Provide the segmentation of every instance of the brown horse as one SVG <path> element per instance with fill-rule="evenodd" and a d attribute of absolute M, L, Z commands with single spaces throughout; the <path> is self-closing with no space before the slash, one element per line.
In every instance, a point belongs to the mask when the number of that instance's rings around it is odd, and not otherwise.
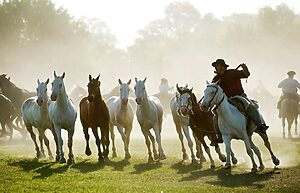
<path fill-rule="evenodd" d="M 181 107 L 181 112 L 185 112 L 189 114 L 189 123 L 190 127 L 195 135 L 201 143 L 203 146 L 206 152 L 209 157 L 211 165 L 211 169 L 215 167 L 215 164 L 210 153 L 210 150 L 204 139 L 206 135 L 209 139 L 211 141 L 216 139 L 216 133 L 213 126 L 213 116 L 211 112 L 205 112 L 201 110 L 196 98 L 195 94 L 192 91 L 192 89 L 185 88 L 183 89 L 177 87 L 178 92 L 180 93 Z M 221 153 L 218 143 L 216 146 L 215 144 L 215 150 L 219 156 L 219 159 L 223 162 L 227 161 L 225 155 Z M 236 164 L 236 159 L 232 153 L 233 160 Z"/>
<path fill-rule="evenodd" d="M 96 144 L 98 148 L 98 161 L 102 161 L 108 157 L 109 151 L 109 127 L 110 119 L 108 107 L 102 98 L 100 91 L 100 83 L 99 79 L 100 75 L 95 79 L 89 74 L 89 82 L 87 86 L 88 88 L 88 96 L 82 99 L 79 105 L 80 109 L 80 118 L 85 136 L 86 142 L 86 147 L 85 154 L 89 156 L 91 155 L 91 151 L 89 145 L 89 139 L 88 128 L 91 127 L 96 140 Z M 100 140 L 98 134 L 97 127 L 100 127 L 101 133 L 101 141 Z M 102 141 L 103 153 L 101 153 L 100 142 Z"/>
<path fill-rule="evenodd" d="M 281 104 L 282 120 L 283 134 L 283 138 L 285 138 L 285 120 L 287 120 L 288 126 L 288 137 L 290 138 L 292 137 L 291 132 L 291 127 L 294 121 L 295 125 L 295 135 L 297 135 L 297 127 L 298 121 L 297 123 L 298 115 L 298 104 L 296 100 L 289 98 L 287 98 L 283 100 Z"/>

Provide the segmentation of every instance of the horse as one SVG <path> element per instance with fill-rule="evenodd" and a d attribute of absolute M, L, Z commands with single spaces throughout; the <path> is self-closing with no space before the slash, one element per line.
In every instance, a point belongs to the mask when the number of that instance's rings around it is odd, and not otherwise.
<path fill-rule="evenodd" d="M 179 139 L 180 140 L 183 154 L 183 160 L 187 160 L 188 158 L 184 145 L 183 140 L 182 129 L 188 142 L 188 145 L 190 149 L 191 153 L 192 164 L 194 164 L 198 163 L 195 156 L 193 148 L 193 142 L 190 136 L 189 131 L 189 116 L 187 115 L 183 115 L 183 114 L 180 110 L 180 105 L 181 107 L 180 100 L 180 96 L 179 92 L 176 92 L 175 96 L 173 96 L 170 102 L 170 107 L 173 119 Z M 202 161 L 206 161 L 202 151 L 201 145 L 199 141 L 193 133 L 193 135 L 196 145 L 197 152 L 196 153 L 197 157 Z M 181 89 L 187 88 L 187 84 L 186 87 L 181 87 Z M 178 83 L 176 86 L 178 87 Z"/>
<path fill-rule="evenodd" d="M 154 96 L 158 98 L 161 102 L 164 112 L 165 116 L 167 114 L 169 114 L 171 113 L 171 109 L 169 108 L 170 106 L 171 101 L 174 95 L 168 92 L 159 92 L 161 93 L 157 93 L 152 96 Z"/>
<path fill-rule="evenodd" d="M 13 114 L 11 120 L 15 120 L 15 124 L 17 124 L 13 127 L 20 132 L 23 137 L 26 137 L 26 132 L 22 119 L 21 107 L 24 101 L 25 100 L 30 97 L 36 96 L 36 93 L 27 91 L 28 90 L 18 88 L 15 84 L 11 82 L 9 77 L 7 77 L 7 74 L 1 74 L 0 77 L 0 88 L 2 92 L 3 95 L 10 99 L 14 106 L 16 110 Z"/>
<path fill-rule="evenodd" d="M 109 108 L 110 118 L 110 129 L 112 144 L 113 157 L 117 157 L 115 145 L 114 139 L 115 141 L 114 126 L 116 126 L 122 138 L 124 144 L 125 158 L 126 159 L 132 158 L 129 152 L 129 150 L 130 134 L 132 130 L 133 119 L 134 117 L 133 109 L 130 103 L 129 102 L 129 93 L 130 89 L 129 86 L 131 82 L 131 78 L 127 83 L 123 83 L 120 79 L 118 80 L 120 87 L 120 92 L 119 97 L 114 96 L 109 98 L 107 102 L 108 108 Z M 123 130 L 124 127 L 124 132 Z"/>
<path fill-rule="evenodd" d="M 161 104 L 158 98 L 152 96 L 148 96 L 146 91 L 145 84 L 146 78 L 143 80 L 139 80 L 135 77 L 135 84 L 134 88 L 136 97 L 136 102 L 138 106 L 136 113 L 137 119 L 141 128 L 141 130 L 145 138 L 145 142 L 148 150 L 148 163 L 158 160 L 162 160 L 166 159 L 162 146 L 161 141 L 161 136 L 163 116 L 163 109 Z M 154 130 L 158 147 L 159 154 L 157 154 L 154 137 L 150 131 L 151 127 Z M 150 141 L 151 139 L 153 149 L 154 159 L 153 158 L 150 146 Z"/>
<path fill-rule="evenodd" d="M 12 103 L 10 99 L 9 99 L 0 92 L 0 104 L 1 108 L 0 109 L 0 123 L 2 128 L 0 136 L 1 137 L 9 136 L 12 137 L 12 131 L 13 127 L 12 120 L 13 122 L 12 117 L 15 111 L 14 105 Z M 6 129 L 6 125 L 7 125 L 10 131 L 10 134 Z"/>
<path fill-rule="evenodd" d="M 189 116 L 189 125 L 197 139 L 200 141 L 204 148 L 210 160 L 211 166 L 211 168 L 215 168 L 215 163 L 211 155 L 209 147 L 206 143 L 204 139 L 206 135 L 210 141 L 215 140 L 216 138 L 216 133 L 213 126 L 213 116 L 211 112 L 205 112 L 201 110 L 196 97 L 194 93 L 192 92 L 193 88 L 189 89 L 187 87 L 183 88 L 178 87 L 176 84 L 177 90 L 180 94 L 179 99 L 179 110 L 183 115 L 188 116 Z M 224 163 L 226 161 L 226 157 L 221 152 L 218 144 L 215 145 L 215 150 L 218 155 L 220 160 Z M 235 157 L 233 153 L 232 154 L 233 162 L 237 164 L 237 160 Z"/>
<path fill-rule="evenodd" d="M 88 96 L 83 98 L 80 102 L 79 106 L 80 110 L 80 119 L 85 137 L 86 141 L 86 147 L 85 154 L 89 156 L 91 155 L 91 151 L 89 145 L 89 139 L 88 128 L 91 127 L 96 140 L 96 144 L 98 148 L 98 160 L 99 162 L 103 161 L 108 158 L 109 150 L 109 127 L 110 117 L 108 108 L 106 104 L 102 98 L 100 90 L 100 83 L 99 79 L 100 75 L 96 78 L 92 78 L 89 74 L 89 82 L 87 86 L 88 88 Z M 100 127 L 101 133 L 101 140 L 99 139 L 97 127 Z M 101 151 L 100 144 L 102 141 L 103 153 Z"/>
<path fill-rule="evenodd" d="M 269 151 L 273 162 L 276 166 L 279 165 L 279 160 L 272 152 L 270 143 L 269 143 L 267 134 L 264 133 L 255 129 L 256 126 L 251 122 L 248 132 L 246 126 L 247 120 L 245 116 L 233 105 L 229 103 L 227 97 L 220 86 L 216 83 L 208 83 L 207 81 L 207 86 L 204 92 L 204 96 L 201 104 L 201 108 L 207 112 L 210 108 L 215 105 L 215 110 L 218 115 L 218 123 L 219 129 L 222 134 L 223 139 L 225 144 L 226 154 L 226 158 L 225 169 L 231 168 L 230 156 L 231 152 L 231 139 L 242 139 L 244 142 L 246 147 L 247 153 L 251 159 L 252 163 L 252 171 L 257 171 L 257 166 L 253 157 L 252 148 L 259 159 L 259 169 L 263 171 L 264 167 L 262 160 L 260 151 L 252 141 L 252 135 L 254 131 L 258 133 L 264 141 L 265 145 Z"/>
<path fill-rule="evenodd" d="M 22 106 L 22 113 L 24 122 L 28 132 L 29 132 L 32 139 L 34 143 L 36 151 L 36 157 L 39 158 L 45 157 L 43 145 L 43 140 L 47 148 L 49 159 L 53 160 L 53 156 L 49 145 L 49 141 L 45 133 L 45 129 L 50 129 L 54 137 L 56 145 L 56 160 L 58 160 L 59 154 L 57 141 L 57 137 L 54 130 L 49 118 L 48 113 L 48 104 L 50 103 L 49 98 L 47 94 L 47 85 L 49 82 L 49 78 L 44 82 L 40 82 L 38 78 L 37 83 L 38 83 L 37 92 L 37 96 L 29 98 L 25 100 Z M 36 140 L 36 136 L 34 132 L 32 127 L 37 128 L 39 134 L 40 148 L 39 147 Z"/>
<path fill-rule="evenodd" d="M 281 117 L 282 122 L 283 132 L 283 138 L 285 138 L 285 120 L 287 120 L 288 126 L 288 137 L 290 138 L 292 137 L 291 132 L 291 128 L 294 121 L 295 125 L 295 135 L 297 135 L 297 128 L 298 120 L 297 122 L 299 112 L 298 111 L 298 104 L 296 100 L 288 98 L 284 98 L 281 104 L 282 119 Z"/>
<path fill-rule="evenodd" d="M 79 104 L 83 97 L 85 97 L 87 94 L 86 90 L 82 88 L 82 87 L 77 84 L 71 89 L 70 95 L 69 95 L 71 100 L 72 100 L 75 106 L 76 109 L 76 111 L 79 106 Z"/>
<path fill-rule="evenodd" d="M 49 117 L 52 124 L 55 130 L 58 140 L 59 156 L 59 160 L 58 158 L 59 163 L 67 163 L 64 157 L 63 146 L 63 141 L 61 135 L 61 130 L 63 129 L 67 130 L 68 134 L 68 144 L 69 152 L 67 164 L 71 164 L 76 162 L 75 161 L 72 148 L 73 144 L 73 138 L 77 113 L 74 106 L 72 102 L 69 98 L 66 92 L 65 85 L 64 86 L 65 71 L 61 76 L 57 76 L 54 70 L 54 79 L 52 83 L 51 93 L 50 97 L 53 102 L 49 103 L 48 110 Z"/>

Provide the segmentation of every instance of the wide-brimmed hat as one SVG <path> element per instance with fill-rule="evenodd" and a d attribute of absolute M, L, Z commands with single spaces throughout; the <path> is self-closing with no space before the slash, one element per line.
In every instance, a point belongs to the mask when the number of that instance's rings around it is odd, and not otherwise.
<path fill-rule="evenodd" d="M 290 71 L 286 73 L 289 75 L 295 75 L 296 74 L 295 71 Z"/>
<path fill-rule="evenodd" d="M 226 66 L 224 67 L 228 67 L 230 66 L 226 64 L 224 60 L 225 59 L 217 59 L 216 61 L 212 63 L 212 65 L 214 68 L 216 64 L 220 64 Z"/>
<path fill-rule="evenodd" d="M 169 81 L 165 78 L 162 78 L 161 81 L 163 83 L 167 82 Z"/>

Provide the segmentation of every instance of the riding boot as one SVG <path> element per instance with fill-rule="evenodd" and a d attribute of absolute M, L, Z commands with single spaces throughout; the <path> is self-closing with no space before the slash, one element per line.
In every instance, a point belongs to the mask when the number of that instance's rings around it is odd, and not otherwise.
<path fill-rule="evenodd" d="M 263 122 L 261 119 L 260 115 L 258 111 L 253 105 L 249 105 L 248 110 L 251 120 L 254 122 L 257 127 L 256 129 L 259 131 L 263 133 L 266 133 L 266 130 L 270 127 L 268 126 L 264 123 Z"/>
<path fill-rule="evenodd" d="M 216 133 L 216 137 L 212 139 L 211 138 L 211 142 L 210 146 L 215 146 L 219 144 L 217 143 L 223 143 L 222 135 L 219 129 L 218 124 L 218 118 L 216 114 L 215 114 L 213 118 L 213 126 Z"/>

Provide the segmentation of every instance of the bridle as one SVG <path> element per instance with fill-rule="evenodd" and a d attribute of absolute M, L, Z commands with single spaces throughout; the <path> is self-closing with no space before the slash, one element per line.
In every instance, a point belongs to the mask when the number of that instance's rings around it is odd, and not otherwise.
<path fill-rule="evenodd" d="M 182 115 L 182 114 L 180 110 L 182 107 L 185 107 L 188 111 L 189 112 L 193 111 L 192 110 L 192 103 L 191 98 L 188 99 L 188 103 L 186 104 L 182 104 L 181 100 L 182 102 L 181 96 L 186 93 L 187 94 L 190 96 L 190 94 L 186 92 L 182 94 L 178 94 L 180 95 L 175 97 L 177 97 L 177 100 L 179 100 L 180 108 L 179 108 L 177 113 L 180 115 Z"/>
<path fill-rule="evenodd" d="M 216 88 L 216 91 L 215 91 L 213 96 L 208 103 L 209 105 L 209 107 L 211 107 L 211 103 L 215 97 L 219 89 L 218 86 L 211 85 L 207 85 L 207 87 L 211 87 Z M 223 97 L 222 98 L 216 105 L 214 109 L 216 110 L 221 104 L 224 100 L 225 99 L 225 95 L 223 92 Z"/>

